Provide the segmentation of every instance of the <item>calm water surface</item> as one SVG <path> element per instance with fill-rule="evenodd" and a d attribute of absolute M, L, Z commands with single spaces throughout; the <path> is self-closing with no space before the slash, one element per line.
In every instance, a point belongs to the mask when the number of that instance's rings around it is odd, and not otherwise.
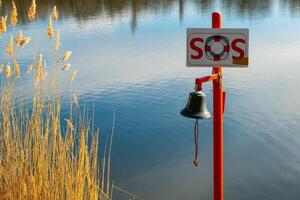
<path fill-rule="evenodd" d="M 95 111 L 95 126 L 100 128 L 101 133 L 109 134 L 111 130 L 113 110 L 116 110 L 116 125 L 112 156 L 112 172 L 118 186 L 146 199 L 169 200 L 204 200 L 212 198 L 212 120 L 201 121 L 200 138 L 200 157 L 201 165 L 198 169 L 193 166 L 193 120 L 184 119 L 178 114 L 186 102 L 188 93 L 193 90 L 194 78 L 212 73 L 210 68 L 185 68 L 185 35 L 187 27 L 211 27 L 210 12 L 217 10 L 222 11 L 224 28 L 250 28 L 250 65 L 248 69 L 224 69 L 224 87 L 228 94 L 227 98 L 225 118 L 225 199 L 250 200 L 271 200 L 300 199 L 300 83 L 299 79 L 300 69 L 300 1 L 294 0 L 221 0 L 217 1 L 201 0 L 169 0 L 165 1 L 137 0 L 120 1 L 116 0 L 97 0 L 79 1 L 54 1 L 62 14 L 58 25 L 61 30 L 62 47 L 60 52 L 70 49 L 74 52 L 71 62 L 78 71 L 78 76 L 72 88 L 78 94 L 80 102 L 84 102 Z M 38 35 L 37 49 L 45 55 L 49 52 L 49 42 L 43 38 L 46 33 L 47 11 L 51 2 L 40 3 L 40 20 L 33 24 L 26 21 L 26 10 L 20 12 L 23 17 L 22 22 L 17 29 L 22 28 L 25 34 L 31 34 L 33 27 Z M 31 58 L 30 50 L 26 50 L 21 61 L 25 70 Z M 211 85 L 207 84 L 204 89 L 211 110 Z M 3 1 L 0 9 L 1 15 L 7 11 L 9 1 Z M 115 191 L 115 199 L 126 199 L 130 197 Z M 28 78 L 22 78 L 19 83 L 24 87 L 30 84 Z M 60 75 L 62 82 L 67 81 L 71 72 Z M 66 87 L 61 90 L 67 95 L 70 90 Z M 16 1 L 18 7 L 23 1 Z"/>

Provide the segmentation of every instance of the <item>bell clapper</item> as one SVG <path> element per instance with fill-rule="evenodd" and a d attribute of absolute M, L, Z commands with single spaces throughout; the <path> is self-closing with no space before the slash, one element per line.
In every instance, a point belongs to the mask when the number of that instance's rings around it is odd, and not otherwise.
<path fill-rule="evenodd" d="M 195 123 L 194 130 L 194 137 L 195 151 L 195 155 L 194 164 L 197 168 L 199 166 L 198 153 L 198 145 L 199 131 L 199 127 L 198 120 L 197 118 Z"/>

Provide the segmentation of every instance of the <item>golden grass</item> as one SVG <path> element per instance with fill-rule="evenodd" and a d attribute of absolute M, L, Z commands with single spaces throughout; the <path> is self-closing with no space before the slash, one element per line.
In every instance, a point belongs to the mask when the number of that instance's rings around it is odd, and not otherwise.
<path fill-rule="evenodd" d="M 53 30 L 51 17 L 49 17 L 49 20 L 47 32 L 49 38 L 52 39 L 53 35 Z"/>
<path fill-rule="evenodd" d="M 58 13 L 55 5 L 52 10 L 52 11 L 51 15 L 52 19 L 56 21 L 58 18 Z"/>
<path fill-rule="evenodd" d="M 8 64 L 7 63 L 5 70 L 5 76 L 6 78 L 10 78 L 12 74 L 10 65 Z"/>
<path fill-rule="evenodd" d="M 42 53 L 35 59 L 35 52 L 33 48 L 33 63 L 29 66 L 25 75 L 33 77 L 32 98 L 29 104 L 25 104 L 21 96 L 17 95 L 16 81 L 21 75 L 21 69 L 14 53 L 14 48 L 25 47 L 30 41 L 30 37 L 24 37 L 20 30 L 16 38 L 10 37 L 7 49 L 9 60 L 5 67 L 2 63 L 0 73 L 2 82 L 0 88 L 0 199 L 15 200 L 44 200 L 67 199 L 73 200 L 77 199 L 104 200 L 112 198 L 112 191 L 115 186 L 111 185 L 110 176 L 110 159 L 112 139 L 111 135 L 107 159 L 105 155 L 101 161 L 98 157 L 99 153 L 99 140 L 98 131 L 90 126 L 90 121 L 85 112 L 81 115 L 78 105 L 75 109 L 79 111 L 65 119 L 61 119 L 61 98 L 57 91 L 57 65 L 61 65 L 64 71 L 72 65 L 65 63 L 73 52 L 67 51 L 63 56 L 62 61 L 52 63 L 53 72 L 49 82 L 45 79 L 47 72 Z M 27 17 L 31 20 L 35 20 L 37 4 L 32 0 Z M 17 9 L 12 1 L 11 23 L 16 26 L 17 20 Z M 55 60 L 55 54 L 60 45 L 59 38 L 59 30 L 54 40 L 53 52 L 52 56 Z M 6 30 L 6 17 L 1 17 L 0 26 L 0 32 L 4 34 Z M 71 93 L 71 104 L 78 104 L 77 94 Z M 55 6 L 51 12 L 53 19 L 57 21 L 57 11 Z M 76 69 L 71 76 L 69 83 L 73 83 L 77 73 Z M 53 33 L 51 20 L 51 31 L 48 26 L 48 36 L 52 40 Z M 103 154 L 106 155 L 106 147 Z"/>
<path fill-rule="evenodd" d="M 9 43 L 8 43 L 6 51 L 7 51 L 8 56 L 10 56 L 10 58 L 13 54 L 14 53 L 13 40 L 12 36 L 10 36 Z"/>
<path fill-rule="evenodd" d="M 78 120 L 70 119 L 61 120 L 61 110 L 60 99 L 49 94 L 45 96 L 36 91 L 33 97 L 33 101 L 29 108 L 24 105 L 20 101 L 15 99 L 13 82 L 14 76 L 11 76 L 1 88 L 0 115 L 1 124 L 0 131 L 0 199 L 7 199 L 99 199 L 101 194 L 104 199 L 109 199 L 109 195 L 104 194 L 103 190 L 99 184 L 101 180 L 98 174 L 99 169 L 98 160 L 98 132 L 92 133 L 87 118 L 79 117 Z"/>
<path fill-rule="evenodd" d="M 36 1 L 34 0 L 32 0 L 31 4 L 28 11 L 28 19 L 32 21 L 35 20 L 36 14 Z"/>
<path fill-rule="evenodd" d="M 55 36 L 55 45 L 54 50 L 57 51 L 59 49 L 60 45 L 60 34 L 59 30 L 57 30 Z"/>
<path fill-rule="evenodd" d="M 17 24 L 17 9 L 15 4 L 13 0 L 12 3 L 12 9 L 10 19 L 11 25 L 14 26 Z"/>
<path fill-rule="evenodd" d="M 7 22 L 7 16 L 2 16 L 0 22 L 0 33 L 6 33 L 7 29 L 6 20 Z"/>
<path fill-rule="evenodd" d="M 71 51 L 66 51 L 63 56 L 63 61 L 66 62 L 70 57 L 72 53 Z"/>

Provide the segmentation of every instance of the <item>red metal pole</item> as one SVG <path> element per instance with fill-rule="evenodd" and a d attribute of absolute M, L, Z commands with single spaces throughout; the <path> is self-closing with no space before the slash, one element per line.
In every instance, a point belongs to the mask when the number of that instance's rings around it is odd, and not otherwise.
<path fill-rule="evenodd" d="M 217 67 L 213 67 L 213 74 L 219 74 L 219 78 L 213 81 L 213 152 L 214 178 L 213 182 L 214 186 L 213 193 L 214 200 L 224 200 L 223 196 L 224 192 L 223 187 L 224 187 L 223 178 L 223 106 L 224 108 L 223 101 L 222 75 L 222 67 Z M 222 16 L 220 12 L 212 12 L 212 28 L 222 28 Z"/>

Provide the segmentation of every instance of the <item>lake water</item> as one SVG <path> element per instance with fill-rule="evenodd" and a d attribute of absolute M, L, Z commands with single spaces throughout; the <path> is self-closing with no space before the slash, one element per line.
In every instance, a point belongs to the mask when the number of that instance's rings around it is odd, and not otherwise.
<path fill-rule="evenodd" d="M 190 27 L 209 28 L 211 24 L 211 12 L 217 10 L 223 12 L 223 28 L 250 28 L 250 68 L 224 68 L 224 88 L 227 93 L 226 111 L 224 122 L 224 157 L 225 199 L 250 200 L 292 200 L 300 198 L 300 55 L 300 1 L 294 0 L 213 0 L 101 0 L 55 1 L 61 15 L 59 22 L 62 46 L 60 53 L 70 49 L 73 53 L 71 60 L 72 67 L 78 69 L 78 76 L 73 85 L 73 91 L 77 93 L 81 103 L 85 102 L 95 115 L 95 126 L 100 128 L 101 134 L 109 134 L 111 130 L 113 112 L 117 113 L 112 155 L 112 175 L 117 185 L 145 199 L 166 200 L 204 200 L 212 198 L 212 120 L 200 121 L 200 168 L 193 167 L 193 129 L 194 121 L 180 116 L 179 112 L 185 105 L 189 92 L 193 90 L 194 78 L 210 74 L 211 68 L 185 68 L 186 28 Z M 26 9 L 19 11 L 21 24 L 15 29 L 23 29 L 25 35 L 32 34 L 32 28 L 37 32 L 37 49 L 45 55 L 49 54 L 49 41 L 45 39 L 48 17 L 49 3 L 38 3 L 40 19 L 33 25 L 26 20 Z M 20 62 L 23 72 L 27 68 L 26 64 L 31 60 L 30 47 L 23 55 Z M 208 109 L 212 111 L 211 99 L 212 93 L 210 84 L 205 84 L 204 91 L 207 96 Z M 0 14 L 7 13 L 9 1 L 1 1 Z M 114 195 L 115 199 L 129 199 L 129 196 L 116 191 Z M 71 72 L 61 74 L 61 80 L 68 80 Z M 21 78 L 20 82 L 25 88 L 30 82 L 25 78 Z M 68 94 L 69 90 L 66 86 L 62 88 L 63 94 Z M 25 6 L 19 0 L 15 4 Z M 1 40 L 1 47 L 5 45 Z"/>

